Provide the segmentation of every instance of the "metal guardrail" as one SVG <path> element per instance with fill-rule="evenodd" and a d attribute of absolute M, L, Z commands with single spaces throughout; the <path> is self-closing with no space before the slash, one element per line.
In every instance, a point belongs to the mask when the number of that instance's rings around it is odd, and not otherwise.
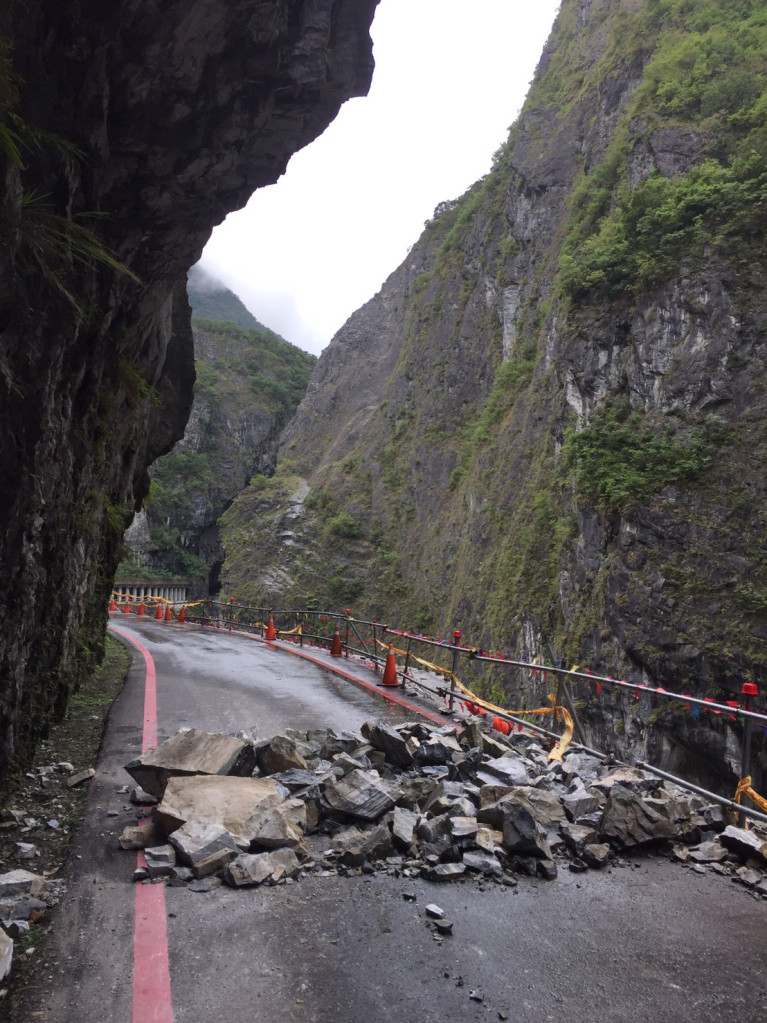
<path fill-rule="evenodd" d="M 457 673 L 470 691 L 489 692 L 496 704 L 517 692 L 522 708 L 514 712 L 499 711 L 498 716 L 513 726 L 526 728 L 554 740 L 560 736 L 525 717 L 526 699 L 532 687 L 532 707 L 547 697 L 551 678 L 557 681 L 556 704 L 567 707 L 573 720 L 577 747 L 603 759 L 607 754 L 588 747 L 577 709 L 592 703 L 592 688 L 612 687 L 616 692 L 632 692 L 637 700 L 652 700 L 656 710 L 662 701 L 684 706 L 694 714 L 704 713 L 739 724 L 743 730 L 741 778 L 749 776 L 753 728 L 758 725 L 767 735 L 767 713 L 759 704 L 756 684 L 745 682 L 739 700 L 722 701 L 667 691 L 663 688 L 615 678 L 556 662 L 550 664 L 512 659 L 463 643 L 460 631 L 454 631 L 451 642 L 394 628 L 378 621 L 353 617 L 349 608 L 342 612 L 310 609 L 276 609 L 242 604 L 233 599 L 226 601 L 205 601 L 188 610 L 187 621 L 234 631 L 252 632 L 266 638 L 271 622 L 276 638 L 325 648 L 340 651 L 340 656 L 357 656 L 377 671 L 383 671 L 389 644 L 395 644 L 404 663 L 396 668 L 402 684 L 422 685 L 412 669 L 424 663 L 443 676 L 443 684 L 430 692 L 445 699 L 448 711 L 458 702 L 471 708 L 473 704 L 456 688 Z M 643 768 L 732 808 L 734 801 L 643 763 Z M 767 822 L 767 815 L 748 807 L 737 807 L 740 814 Z"/>

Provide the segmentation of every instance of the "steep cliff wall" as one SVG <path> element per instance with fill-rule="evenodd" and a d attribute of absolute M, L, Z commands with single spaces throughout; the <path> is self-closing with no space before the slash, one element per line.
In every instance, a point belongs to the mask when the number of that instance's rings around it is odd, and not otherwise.
<path fill-rule="evenodd" d="M 11 0 L 0 9 L 0 479 L 0 778 L 65 705 L 68 692 L 103 636 L 106 602 L 124 528 L 148 489 L 147 465 L 181 436 L 191 403 L 194 368 L 184 280 L 215 224 L 260 186 L 277 180 L 291 154 L 322 131 L 345 98 L 366 92 L 373 67 L 368 29 L 377 0 L 172 0 L 117 0 L 109 5 L 48 0 Z M 126 269 L 116 272 L 108 248 Z"/>
<path fill-rule="evenodd" d="M 231 321 L 219 323 L 193 318 L 193 329 L 196 373 L 193 404 L 182 441 L 152 466 L 150 495 L 124 540 L 130 555 L 118 566 L 118 575 L 133 579 L 164 574 L 186 577 L 191 585 L 186 589 L 190 599 L 218 593 L 218 575 L 224 556 L 218 525 L 219 517 L 254 476 L 274 472 L 279 436 L 303 397 L 316 359 L 262 326 L 245 330 Z M 248 311 L 238 308 L 236 296 L 229 293 L 236 316 Z M 219 307 L 224 309 L 222 295 L 218 296 Z"/>
<path fill-rule="evenodd" d="M 455 624 L 479 644 L 524 655 L 550 654 L 677 689 L 731 695 L 762 668 L 767 634 L 765 356 L 765 174 L 767 166 L 767 42 L 762 5 L 746 0 L 686 3 L 681 0 L 565 0 L 522 113 L 489 174 L 458 201 L 443 204 L 406 260 L 371 302 L 354 314 L 322 355 L 299 412 L 284 436 L 276 479 L 245 494 L 227 515 L 225 586 L 275 603 L 312 594 L 322 602 L 352 600 L 386 618 L 447 633 Z M 584 709 L 591 735 L 673 763 L 681 747 L 727 759 L 726 738 L 668 720 L 664 732 L 635 701 L 605 701 Z M 288 532 L 289 549 L 266 542 Z"/>

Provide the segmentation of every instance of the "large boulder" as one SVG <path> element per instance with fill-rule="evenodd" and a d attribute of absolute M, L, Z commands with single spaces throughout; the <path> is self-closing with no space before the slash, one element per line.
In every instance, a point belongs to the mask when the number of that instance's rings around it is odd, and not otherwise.
<path fill-rule="evenodd" d="M 172 777 L 199 775 L 231 775 L 245 777 L 251 776 L 256 763 L 253 745 L 240 738 L 220 733 L 210 733 L 193 728 L 180 730 L 153 750 L 128 763 L 125 768 L 142 789 L 159 799 L 163 797 L 168 780 Z"/>
<path fill-rule="evenodd" d="M 264 810 L 281 804 L 288 795 L 288 790 L 273 779 L 205 776 L 201 775 L 192 777 L 177 777 L 169 779 L 163 800 L 153 813 L 156 821 L 168 835 L 189 821 L 217 824 L 229 831 L 239 847 L 247 849 L 253 840 L 255 828 Z"/>
<path fill-rule="evenodd" d="M 638 792 L 616 782 L 611 788 L 603 813 L 600 830 L 600 838 L 612 846 L 627 849 L 648 846 L 678 837 L 680 832 L 676 824 L 647 804 Z"/>

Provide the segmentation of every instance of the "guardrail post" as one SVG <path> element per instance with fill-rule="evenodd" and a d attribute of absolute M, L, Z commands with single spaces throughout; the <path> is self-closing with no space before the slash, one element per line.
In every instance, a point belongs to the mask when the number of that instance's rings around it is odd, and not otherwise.
<path fill-rule="evenodd" d="M 346 614 L 345 629 L 344 650 L 345 656 L 348 660 L 349 654 L 349 621 L 351 612 L 349 608 L 345 609 Z"/>
<path fill-rule="evenodd" d="M 371 656 L 373 663 L 374 670 L 378 673 L 379 667 L 376 649 L 376 627 L 377 623 L 374 619 L 371 624 L 372 628 L 372 654 Z"/>
<path fill-rule="evenodd" d="M 452 714 L 454 703 L 454 696 L 456 689 L 456 684 L 455 677 L 459 653 L 458 646 L 460 644 L 461 634 L 461 630 L 454 630 L 453 635 L 453 648 L 451 670 L 451 679 L 450 694 L 448 704 L 449 710 Z"/>
<path fill-rule="evenodd" d="M 403 674 L 402 686 L 404 688 L 409 666 L 410 651 L 411 647 L 412 637 L 408 636 Z"/>
<path fill-rule="evenodd" d="M 741 770 L 740 775 L 742 779 L 748 777 L 750 773 L 751 749 L 752 721 L 751 717 L 745 717 L 742 749 Z M 758 695 L 758 688 L 756 684 L 752 682 L 745 682 L 742 686 L 741 694 L 742 700 L 742 708 L 745 710 L 750 710 L 751 698 Z M 741 826 L 743 815 L 738 814 L 738 825 Z"/>

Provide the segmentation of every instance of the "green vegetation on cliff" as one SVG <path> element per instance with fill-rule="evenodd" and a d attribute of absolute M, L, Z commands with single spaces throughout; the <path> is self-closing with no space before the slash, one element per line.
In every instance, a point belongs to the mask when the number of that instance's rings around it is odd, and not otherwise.
<path fill-rule="evenodd" d="M 200 318 L 194 321 L 197 377 L 193 410 L 184 440 L 152 466 L 152 483 L 146 507 L 151 543 L 151 568 L 196 580 L 203 593 L 207 591 L 209 570 L 221 556 L 218 546 L 208 541 L 208 549 L 201 548 L 200 533 L 214 529 L 219 516 L 246 483 L 254 468 L 271 457 L 268 452 L 303 396 L 316 359 L 265 328 L 247 329 L 230 322 L 218 323 Z"/>
<path fill-rule="evenodd" d="M 650 58 L 604 159 L 582 175 L 571 196 L 572 218 L 560 261 L 562 288 L 575 300 L 600 289 L 615 294 L 626 291 L 636 294 L 673 276 L 683 259 L 699 263 L 708 244 L 732 259 L 764 258 L 767 221 L 767 14 L 762 3 L 739 0 L 695 0 L 651 0 L 616 23 L 615 35 L 600 73 L 609 74 L 617 62 Z M 631 182 L 627 173 L 633 151 L 653 142 L 654 132 L 673 131 L 682 144 L 699 145 L 706 158 L 689 168 L 679 167 L 676 173 L 652 171 L 645 180 Z M 632 118 L 636 119 L 630 137 L 628 128 Z"/>

